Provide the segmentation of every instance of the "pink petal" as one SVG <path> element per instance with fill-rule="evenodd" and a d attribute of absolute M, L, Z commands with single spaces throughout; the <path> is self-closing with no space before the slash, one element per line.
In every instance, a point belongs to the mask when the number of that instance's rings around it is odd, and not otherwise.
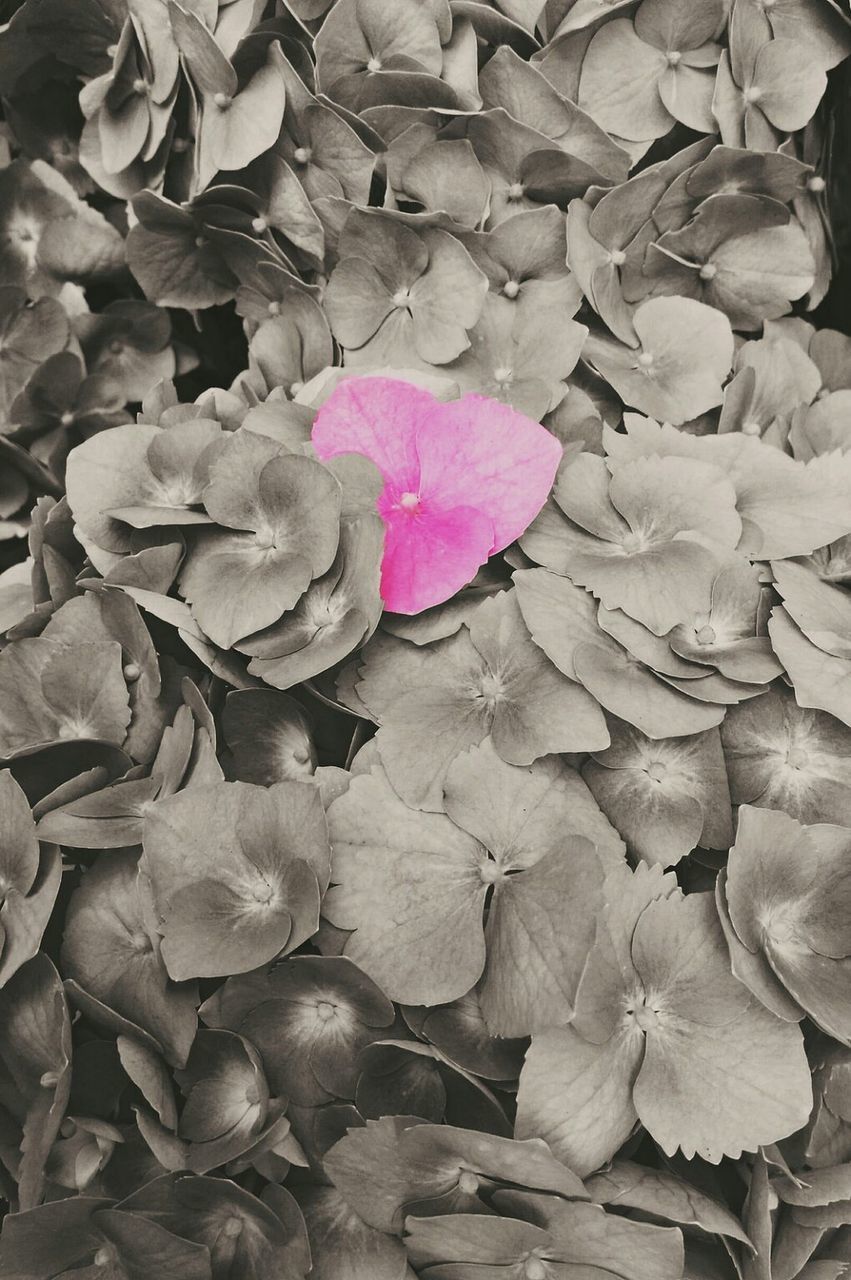
<path fill-rule="evenodd" d="M 490 551 L 499 551 L 522 534 L 538 513 L 548 497 L 563 452 L 559 441 L 545 428 L 505 404 L 483 396 L 469 394 L 457 401 L 432 406 L 432 413 L 419 419 L 416 438 L 421 470 L 420 494 L 438 499 L 442 508 L 470 505 L 490 516 L 494 529 L 494 541 Z"/>
<path fill-rule="evenodd" d="M 373 461 L 387 481 L 399 492 L 419 490 L 419 463 L 416 448 L 416 436 L 418 425 L 440 410 L 441 406 L 430 393 L 404 381 L 379 377 L 352 377 L 341 381 L 319 410 L 312 429 L 312 442 L 320 461 L 344 453 L 358 453 Z"/>
<path fill-rule="evenodd" d="M 417 513 L 389 507 L 381 512 L 386 525 L 386 536 L 381 578 L 381 594 L 388 609 L 399 613 L 414 614 L 448 599 L 469 582 L 487 559 L 494 535 L 491 519 L 478 511 L 462 505 L 450 510 L 434 509 L 425 502 Z"/>

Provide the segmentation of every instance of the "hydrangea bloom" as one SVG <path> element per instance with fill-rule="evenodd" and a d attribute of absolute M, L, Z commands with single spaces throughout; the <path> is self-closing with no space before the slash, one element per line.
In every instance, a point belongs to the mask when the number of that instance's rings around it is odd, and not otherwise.
<path fill-rule="evenodd" d="M 379 377 L 366 377 L 342 381 L 320 409 L 311 436 L 321 460 L 348 452 L 360 453 L 376 464 L 386 482 L 377 504 L 387 530 L 380 591 L 388 609 L 411 615 L 447 599 L 469 582 L 487 558 L 517 538 L 538 514 L 550 491 L 562 452 L 559 442 L 544 428 L 502 403 L 474 394 L 443 404 L 428 392 L 403 381 Z"/>

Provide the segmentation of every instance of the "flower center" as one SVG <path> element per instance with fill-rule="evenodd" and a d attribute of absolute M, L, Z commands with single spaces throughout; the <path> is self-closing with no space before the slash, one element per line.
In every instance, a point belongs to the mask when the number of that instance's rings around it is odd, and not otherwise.
<path fill-rule="evenodd" d="M 324 1000 L 320 1000 L 316 1007 L 317 1015 L 322 1022 L 327 1022 L 335 1017 L 335 1007 L 331 1002 Z"/>
<path fill-rule="evenodd" d="M 792 770 L 801 771 L 807 768 L 809 761 L 809 754 L 803 747 L 792 745 L 788 750 L 786 754 L 786 763 Z"/>
<path fill-rule="evenodd" d="M 459 1176 L 458 1183 L 458 1188 L 464 1195 L 471 1195 L 475 1194 L 479 1186 L 479 1180 L 477 1176 L 474 1172 L 467 1170 L 462 1170 Z"/>
<path fill-rule="evenodd" d="M 420 510 L 421 500 L 419 493 L 407 491 L 402 493 L 397 504 L 398 508 L 411 514 L 414 514 Z"/>
<path fill-rule="evenodd" d="M 660 760 L 652 760 L 646 770 L 647 776 L 656 783 L 661 783 L 665 778 L 668 772 L 667 764 Z"/>
<path fill-rule="evenodd" d="M 479 689 L 479 696 L 492 707 L 504 696 L 504 689 L 502 681 L 498 676 L 488 670 L 481 677 Z"/>
<path fill-rule="evenodd" d="M 307 147 L 297 147 L 294 152 L 294 159 L 298 165 L 306 165 L 311 158 L 311 149 Z"/>
<path fill-rule="evenodd" d="M 641 552 L 647 549 L 650 545 L 650 539 L 640 532 L 632 531 L 623 537 L 621 544 L 624 554 L 633 554 Z"/>
<path fill-rule="evenodd" d="M 368 72 L 375 73 L 381 71 L 382 67 L 382 64 L 380 59 L 376 57 L 369 58 L 366 68 Z"/>
<path fill-rule="evenodd" d="M 713 645 L 716 641 L 716 633 L 714 629 L 711 625 L 707 624 L 700 627 L 696 634 L 696 640 L 701 645 Z"/>
<path fill-rule="evenodd" d="M 410 300 L 410 295 L 408 289 L 399 289 L 392 297 L 392 301 L 395 307 L 401 309 L 407 307 Z"/>
<path fill-rule="evenodd" d="M 649 995 L 641 991 L 637 991 L 627 1002 L 625 1012 L 628 1020 L 638 1027 L 643 1033 L 656 1029 L 659 1025 L 660 1020 L 659 1016 L 660 1010 Z"/>

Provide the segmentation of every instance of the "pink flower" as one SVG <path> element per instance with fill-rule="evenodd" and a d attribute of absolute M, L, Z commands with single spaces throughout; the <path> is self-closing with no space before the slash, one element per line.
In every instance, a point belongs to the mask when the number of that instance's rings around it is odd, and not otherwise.
<path fill-rule="evenodd" d="M 408 382 L 380 377 L 343 379 L 319 410 L 311 435 L 317 456 L 323 460 L 344 453 L 359 453 L 373 461 L 386 481 L 376 506 L 387 528 L 380 589 L 387 609 L 411 615 L 448 599 L 471 580 L 487 558 L 519 537 L 539 512 L 549 494 L 562 453 L 561 445 L 546 429 L 503 403 L 473 393 L 446 404 Z"/>

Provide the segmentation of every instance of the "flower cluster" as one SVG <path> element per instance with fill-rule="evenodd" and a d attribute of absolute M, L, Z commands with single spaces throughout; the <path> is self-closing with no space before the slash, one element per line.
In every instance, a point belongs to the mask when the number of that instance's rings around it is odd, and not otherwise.
<path fill-rule="evenodd" d="M 851 1241 L 851 339 L 840 295 L 848 256 L 847 104 L 851 19 L 835 0 L 8 0 L 0 3 L 0 1192 L 0 1280 L 102 1275 L 142 1280 L 841 1280 Z"/>

